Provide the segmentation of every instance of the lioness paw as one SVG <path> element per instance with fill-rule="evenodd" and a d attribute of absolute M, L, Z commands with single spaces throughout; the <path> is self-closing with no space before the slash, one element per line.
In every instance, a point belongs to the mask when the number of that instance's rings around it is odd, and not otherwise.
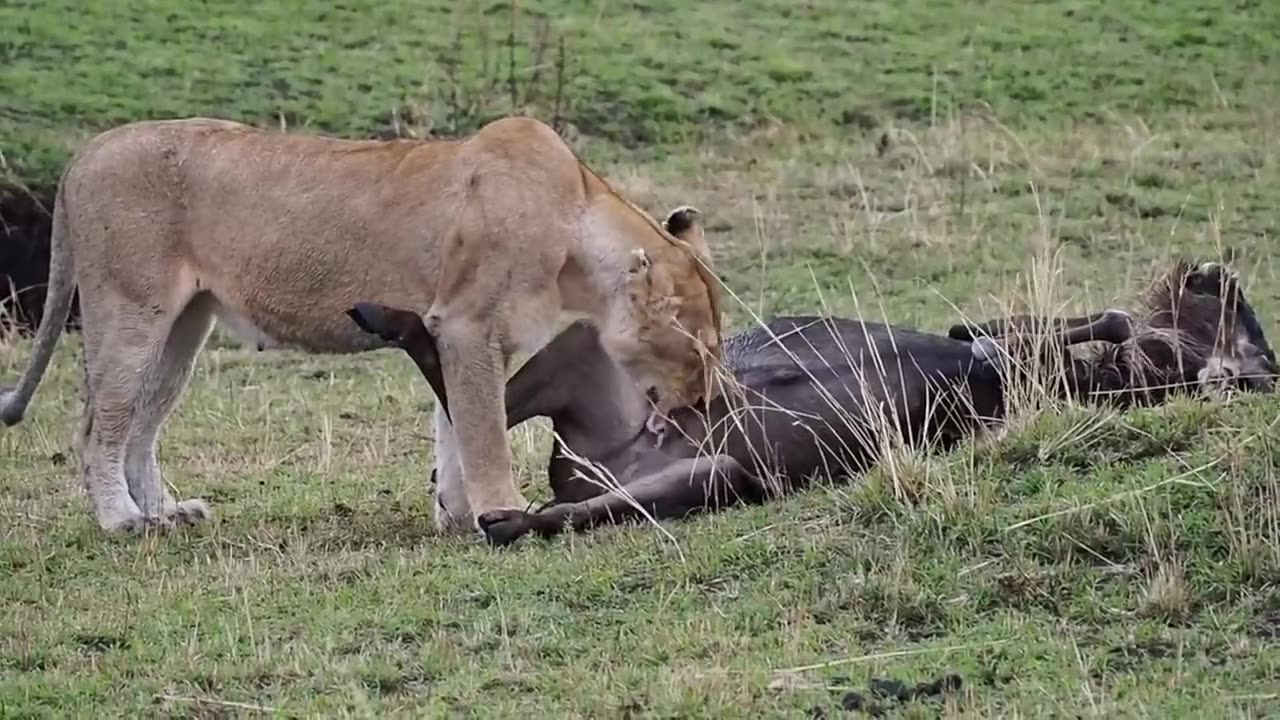
<path fill-rule="evenodd" d="M 212 511 L 207 501 L 200 499 L 189 499 L 178 502 L 170 516 L 173 522 L 180 526 L 195 526 L 212 518 Z"/>
<path fill-rule="evenodd" d="M 142 534 L 149 527 L 148 519 L 140 513 L 122 514 L 118 516 L 107 518 L 99 518 L 99 526 L 110 535 L 129 536 Z"/>

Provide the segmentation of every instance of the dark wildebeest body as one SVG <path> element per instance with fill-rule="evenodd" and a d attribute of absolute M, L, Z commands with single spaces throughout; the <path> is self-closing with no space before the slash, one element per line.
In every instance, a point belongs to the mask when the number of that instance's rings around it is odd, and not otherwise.
<path fill-rule="evenodd" d="M 625 387 L 626 379 L 610 366 L 588 324 L 562 334 L 564 346 L 551 345 L 525 365 L 508 384 L 510 407 L 523 412 L 507 417 L 511 427 L 534 415 L 549 416 L 559 440 L 553 449 L 548 473 L 555 501 L 537 513 L 508 512 L 487 514 L 478 521 L 492 543 L 507 544 L 531 530 L 548 537 L 567 527 L 578 529 L 641 515 L 663 519 L 781 495 L 806 485 L 815 475 L 838 482 L 864 471 L 893 446 L 945 448 L 1004 419 L 1004 385 L 996 364 L 969 342 L 909 329 L 837 318 L 781 317 L 727 339 L 723 361 L 734 380 L 707 409 L 686 408 L 671 413 L 667 424 L 651 429 L 643 421 L 649 408 L 629 406 L 626 411 L 565 380 L 587 366 L 594 379 L 588 388 Z M 1060 347 L 1097 339 L 1120 343 L 1128 334 L 1128 317 L 1111 311 L 1058 333 Z M 522 403 L 543 388 L 574 388 L 548 402 Z M 607 473 L 584 471 L 583 459 L 599 466 Z M 611 423 L 602 422 L 601 412 L 612 414 Z"/>
<path fill-rule="evenodd" d="M 757 502 L 805 485 L 814 474 L 840 481 L 866 469 L 889 444 L 948 446 L 1003 416 L 1002 385 L 993 365 L 973 352 L 972 343 L 908 329 L 836 318 L 783 317 L 726 339 L 723 363 L 734 379 L 708 408 L 677 410 L 662 424 L 650 425 L 650 406 L 601 347 L 596 330 L 586 322 L 574 323 L 525 363 L 506 385 L 509 428 L 536 416 L 550 417 L 556 437 L 547 472 L 555 503 L 537 513 L 493 513 L 480 518 L 481 527 L 494 543 L 505 544 L 532 530 L 545 535 L 640 515 L 666 519 L 740 502 Z M 436 371 L 431 339 L 415 314 L 362 304 L 351 313 L 361 326 L 404 348 L 428 378 Z M 1086 330 L 1092 334 L 1116 329 L 1110 319 Z"/>
<path fill-rule="evenodd" d="M 723 361 L 736 382 L 707 408 L 677 410 L 663 423 L 653 423 L 648 404 L 604 352 L 591 325 L 576 322 L 527 362 L 507 384 L 508 427 L 535 416 L 550 416 L 557 438 L 548 469 L 554 503 L 538 512 L 503 511 L 478 518 L 490 541 L 504 545 L 531 531 L 545 536 L 642 515 L 661 520 L 741 502 L 757 502 L 804 485 L 815 473 L 837 481 L 863 470 L 893 443 L 947 445 L 1004 417 L 1007 384 L 1019 371 L 1049 366 L 1024 363 L 1028 337 L 1041 339 L 1041 353 L 1060 353 L 1064 394 L 1122 404 L 1157 402 L 1178 389 L 1224 383 L 1251 390 L 1269 390 L 1276 360 L 1234 277 L 1212 263 L 1193 270 L 1182 264 L 1154 286 L 1136 320 L 1116 310 L 1082 318 L 1044 320 L 1024 316 L 951 329 L 949 338 L 885 325 L 830 318 L 782 317 L 727 339 Z M 362 304 L 351 315 L 362 327 L 402 346 L 429 379 L 437 372 L 433 343 L 416 314 Z M 1102 350 L 1073 355 L 1069 346 L 1094 340 L 1105 344 Z"/>
<path fill-rule="evenodd" d="M 0 337 L 10 332 L 26 335 L 32 334 L 39 324 L 44 311 L 50 256 L 50 236 L 52 217 L 49 210 L 54 204 L 54 190 L 50 188 L 31 191 L 0 180 Z M 66 325 L 68 329 L 76 328 L 79 322 L 78 295 L 73 295 L 71 310 Z"/>
<path fill-rule="evenodd" d="M 557 437 L 548 473 L 557 502 L 575 502 L 599 495 L 605 487 L 582 476 L 581 458 L 600 464 L 622 485 L 658 472 L 732 475 L 734 488 L 752 497 L 787 490 L 816 473 L 839 479 L 864 470 L 890 435 L 910 443 L 953 443 L 996 415 L 1002 403 L 992 365 L 973 358 L 969 343 L 910 330 L 833 318 L 782 317 L 726 340 L 723 364 L 734 377 L 720 397 L 705 409 L 683 409 L 670 414 L 669 422 L 648 428 L 649 406 L 633 392 L 600 397 L 599 388 L 627 389 L 626 380 L 602 352 L 594 329 L 586 323 L 574 324 L 524 366 L 508 383 L 511 427 L 534 415 L 550 417 Z M 763 479 L 777 479 L 779 486 L 769 486 Z"/>

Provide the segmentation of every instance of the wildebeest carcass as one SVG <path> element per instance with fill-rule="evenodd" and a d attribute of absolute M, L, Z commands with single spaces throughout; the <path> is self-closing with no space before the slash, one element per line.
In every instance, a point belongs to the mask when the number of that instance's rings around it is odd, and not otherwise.
<path fill-rule="evenodd" d="M 39 324 L 44 309 L 50 254 L 50 232 L 52 220 L 49 209 L 53 207 L 54 193 L 53 188 L 31 189 L 0 179 L 0 337 L 13 333 L 24 335 L 31 333 Z M 70 329 L 78 328 L 79 319 L 78 297 L 73 296 L 71 312 L 66 327 Z"/>
<path fill-rule="evenodd" d="M 823 317 L 781 317 L 731 337 L 724 344 L 724 365 L 733 378 L 709 407 L 684 408 L 656 420 L 647 401 L 603 351 L 592 325 L 575 322 L 535 355 L 506 384 L 509 428 L 537 415 L 551 418 L 556 437 L 547 472 L 555 500 L 537 512 L 505 511 L 481 515 L 479 525 L 493 544 L 507 544 L 532 531 L 544 536 L 640 516 L 663 520 L 743 502 L 760 502 L 805 485 L 815 475 L 840 481 L 864 470 L 894 444 L 947 446 L 1000 422 L 1007 411 L 1006 392 L 1021 377 L 1053 368 L 1063 382 L 1049 385 L 1077 399 L 1130 405 L 1159 402 L 1173 393 L 1195 388 L 1270 391 L 1277 370 L 1275 357 L 1234 273 L 1213 262 L 1198 266 L 1180 263 L 1155 283 L 1135 313 L 1114 310 L 1079 318 L 1058 319 L 1023 316 L 951 328 L 948 337 L 875 323 Z M 358 324 L 407 350 L 434 388 L 439 371 L 433 343 L 416 314 L 381 306 L 359 305 L 350 312 Z M 1101 347 L 1079 353 L 1079 345 L 1094 341 Z"/>

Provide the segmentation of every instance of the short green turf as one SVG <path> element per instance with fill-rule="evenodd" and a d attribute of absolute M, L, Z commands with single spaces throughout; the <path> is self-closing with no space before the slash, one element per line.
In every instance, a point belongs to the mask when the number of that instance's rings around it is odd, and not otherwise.
<path fill-rule="evenodd" d="M 849 486 L 820 486 L 783 502 L 676 522 L 615 528 L 500 551 L 434 533 L 430 513 L 430 392 L 406 357 L 390 351 L 346 358 L 251 352 L 221 337 L 201 356 L 194 381 L 161 442 L 161 465 L 180 494 L 213 502 L 215 524 L 167 536 L 113 540 L 98 531 L 77 481 L 72 440 L 80 407 L 79 339 L 66 337 L 23 425 L 0 431 L 0 717 L 164 716 L 559 717 L 803 717 L 840 715 L 842 697 L 882 677 L 918 683 L 952 671 L 964 679 L 959 694 L 885 709 L 904 717 L 1265 717 L 1280 708 L 1280 436 L 1275 398 L 1190 401 L 1120 415 L 1073 407 L 1028 418 L 1004 437 L 941 455 L 902 458 Z M 1233 260 L 1268 331 L 1280 309 L 1277 239 L 1280 4 L 1263 2 L 841 0 L 720 2 L 523 0 L 510 2 L 177 3 L 0 2 L 0 149 L 6 181 L 48 190 L 73 150 L 98 130 L 142 118 L 208 114 L 293 130 L 367 138 L 401 118 L 421 133 L 460 134 L 513 110 L 555 120 L 582 155 L 652 214 L 686 202 L 703 209 L 719 275 L 733 292 L 733 328 L 782 312 L 832 311 L 942 331 L 962 315 L 987 317 L 1027 296 L 1052 297 L 1063 312 L 1124 305 L 1175 256 Z M 512 433 L 525 494 L 543 499 L 547 429 L 540 422 Z M 31 354 L 27 340 L 0 342 L 0 384 L 14 378 Z"/>

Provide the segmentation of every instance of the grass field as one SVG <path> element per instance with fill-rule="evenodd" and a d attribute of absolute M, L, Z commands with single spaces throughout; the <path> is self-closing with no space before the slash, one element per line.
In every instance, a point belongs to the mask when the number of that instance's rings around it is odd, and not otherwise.
<path fill-rule="evenodd" d="M 501 551 L 433 534 L 428 490 L 430 390 L 400 353 L 337 358 L 247 351 L 221 339 L 209 347 L 161 445 L 161 464 L 181 495 L 211 499 L 218 522 L 199 531 L 124 541 L 104 538 L 76 484 L 71 443 L 80 409 L 78 337 L 66 338 L 24 424 L 0 432 L 0 717 L 137 716 L 813 717 L 841 715 L 841 698 L 881 677 L 915 683 L 958 672 L 964 687 L 947 698 L 880 707 L 899 716 L 1280 717 L 1280 400 L 1187 401 L 1125 415 L 1071 408 L 1026 417 L 1002 440 L 930 457 L 903 457 L 852 486 L 819 487 L 781 503 L 652 527 L 615 528 Z M 1277 255 L 1280 131 L 1280 3 L 1238 1 L 887 2 L 744 0 L 726 2 L 521 0 L 513 17 L 510 4 L 346 0 L 340 4 L 121 2 L 111 5 L 13 0 L 0 5 L 0 150 L 6 182 L 48 189 L 72 150 L 98 130 L 133 119 L 197 113 L 363 138 L 400 119 L 420 132 L 461 133 L 513 109 L 564 122 L 565 133 L 591 163 L 654 215 L 683 202 L 703 209 L 719 275 L 736 295 L 734 328 L 777 312 L 828 310 L 942 331 L 963 314 L 988 317 L 1033 296 L 1065 311 L 1121 305 L 1173 256 L 1233 260 L 1274 344 L 1280 294 Z M 525 494 L 542 499 L 548 434 L 542 425 L 513 432 Z M 0 342 L 0 384 L 26 366 L 28 342 Z"/>

